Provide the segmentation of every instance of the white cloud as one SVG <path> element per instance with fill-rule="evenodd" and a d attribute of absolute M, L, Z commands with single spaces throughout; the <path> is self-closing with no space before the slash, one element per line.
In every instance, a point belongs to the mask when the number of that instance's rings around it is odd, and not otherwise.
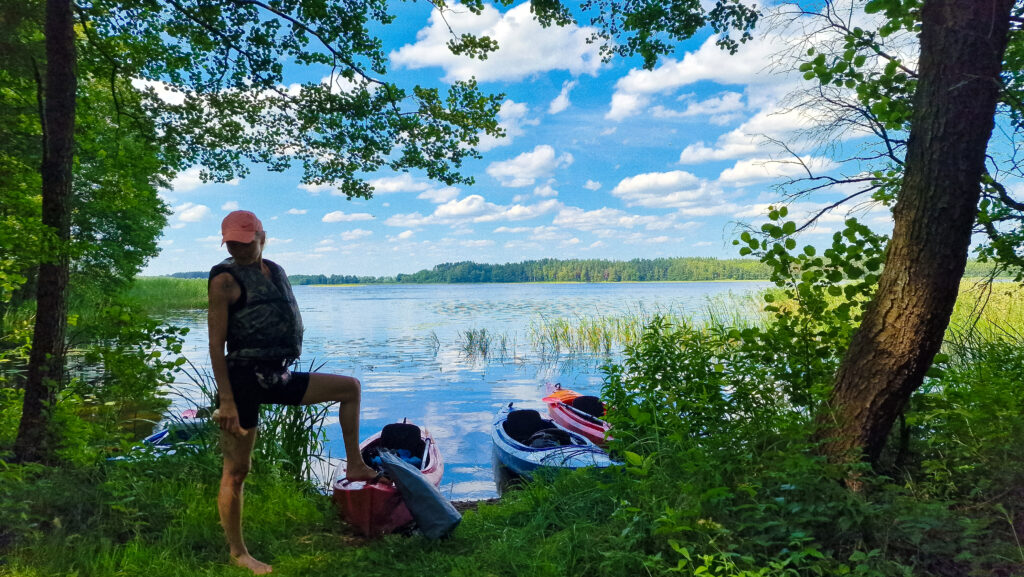
<path fill-rule="evenodd" d="M 550 102 L 548 109 L 548 114 L 556 114 L 561 112 L 568 108 L 571 103 L 569 97 L 570 91 L 574 88 L 577 83 L 575 80 L 568 80 L 563 82 L 561 90 L 558 96 Z"/>
<path fill-rule="evenodd" d="M 306 209 L 300 209 L 292 208 L 287 211 L 287 214 L 294 215 L 302 215 L 307 214 L 308 210 Z"/>
<path fill-rule="evenodd" d="M 740 117 L 737 113 L 745 107 L 742 101 L 742 94 L 735 92 L 726 92 L 719 96 L 696 102 L 690 101 L 685 109 L 681 111 L 669 109 L 659 105 L 651 108 L 653 116 L 661 118 L 682 118 L 698 116 L 703 117 L 712 124 L 723 125 Z"/>
<path fill-rule="evenodd" d="M 324 215 L 322 218 L 322 222 L 331 223 L 369 220 L 373 220 L 374 218 L 371 214 L 365 213 L 357 213 L 347 214 L 342 211 L 334 211 Z"/>
<path fill-rule="evenodd" d="M 234 211 L 239 209 L 239 203 L 236 201 L 228 201 L 221 206 L 221 210 L 228 211 Z"/>
<path fill-rule="evenodd" d="M 595 191 L 601 188 L 602 184 L 596 181 L 588 179 L 582 187 L 588 190 Z"/>
<path fill-rule="evenodd" d="M 318 242 L 318 245 L 324 246 L 328 245 L 332 245 L 336 242 L 332 239 L 328 238 L 327 239 L 323 239 Z"/>
<path fill-rule="evenodd" d="M 535 126 L 539 124 L 539 119 L 533 118 L 528 118 L 529 108 L 525 103 L 517 103 L 510 99 L 506 99 L 502 104 L 497 116 L 500 127 L 505 130 L 505 137 L 499 138 L 486 134 L 480 134 L 480 140 L 476 147 L 478 151 L 485 152 L 497 147 L 511 144 L 515 138 L 525 133 L 524 126 Z"/>
<path fill-rule="evenodd" d="M 160 81 L 148 80 L 137 78 L 133 78 L 131 82 L 132 86 L 141 91 L 147 91 L 152 89 L 160 100 L 171 105 L 180 105 L 185 103 L 187 92 L 171 84 Z"/>
<path fill-rule="evenodd" d="M 709 241 L 702 241 L 694 243 L 690 246 L 697 248 L 713 246 L 714 243 L 713 243 Z"/>
<path fill-rule="evenodd" d="M 315 196 L 319 195 L 322 192 L 328 191 L 333 193 L 337 190 L 333 185 L 325 184 L 318 184 L 305 183 L 298 185 L 298 189 L 304 190 Z"/>
<path fill-rule="evenodd" d="M 720 183 L 736 186 L 745 186 L 750 184 L 772 180 L 798 178 L 807 176 L 807 168 L 815 174 L 825 172 L 839 166 L 836 162 L 824 157 L 815 157 L 805 156 L 798 159 L 775 160 L 768 158 L 755 158 L 737 161 L 733 167 L 723 170 L 719 177 Z"/>
<path fill-rule="evenodd" d="M 664 94 L 701 81 L 708 81 L 723 85 L 735 85 L 754 86 L 754 90 L 777 92 L 779 85 L 792 82 L 792 75 L 786 76 L 774 73 L 771 69 L 771 58 L 785 48 L 787 40 L 779 35 L 759 35 L 753 40 L 741 45 L 737 54 L 732 55 L 715 45 L 715 36 L 710 37 L 697 51 L 687 53 L 682 60 L 667 58 L 654 70 L 633 69 L 617 82 L 606 119 L 620 121 L 642 111 L 655 95 Z M 719 106 L 728 106 L 730 102 L 722 102 Z"/>
<path fill-rule="evenodd" d="M 533 192 L 535 196 L 546 197 L 553 197 L 558 195 L 558 191 L 553 188 L 550 183 L 542 186 L 536 187 Z"/>
<path fill-rule="evenodd" d="M 783 141 L 790 140 L 798 132 L 812 127 L 815 123 L 812 112 L 801 109 L 781 110 L 775 105 L 770 105 L 760 111 L 737 128 L 719 137 L 714 147 L 710 147 L 702 141 L 689 145 L 680 153 L 679 164 L 699 164 L 711 161 L 718 161 L 745 157 L 764 153 L 766 138 Z"/>
<path fill-rule="evenodd" d="M 548 145 L 539 145 L 532 151 L 523 153 L 512 159 L 491 163 L 485 171 L 500 182 L 503 187 L 522 187 L 532 185 L 538 179 L 548 177 L 557 168 L 572 164 L 573 158 L 569 152 L 556 157 L 555 149 Z"/>
<path fill-rule="evenodd" d="M 179 192 L 187 192 L 195 189 L 205 184 L 200 175 L 201 171 L 200 167 L 194 166 L 178 173 L 170 184 L 170 189 Z"/>
<path fill-rule="evenodd" d="M 676 218 L 674 215 L 652 216 L 633 215 L 620 210 L 606 207 L 590 211 L 586 211 L 577 207 L 565 207 L 560 210 L 553 221 L 554 225 L 566 228 L 589 231 L 597 231 L 602 229 L 617 228 L 651 227 L 663 228 L 666 221 L 672 222 Z"/>
<path fill-rule="evenodd" d="M 592 28 L 572 26 L 543 28 L 532 16 L 530 2 L 526 2 L 503 13 L 487 4 L 480 15 L 476 15 L 460 6 L 457 10 L 432 11 L 428 26 L 418 32 L 416 44 L 407 44 L 389 54 L 394 66 L 415 69 L 437 66 L 445 69 L 444 81 L 465 80 L 473 77 L 482 82 L 501 80 L 519 80 L 533 75 L 556 70 L 565 70 L 574 75 L 589 74 L 595 76 L 602 64 L 598 44 L 586 41 L 595 32 Z M 460 33 L 489 37 L 498 43 L 499 49 L 483 60 L 452 54 L 447 45 L 452 37 L 451 29 Z"/>
<path fill-rule="evenodd" d="M 697 209 L 706 214 L 718 214 L 729 211 L 725 208 L 710 212 L 715 207 L 719 207 L 725 202 L 720 188 L 685 171 L 645 173 L 623 179 L 611 192 L 613 196 L 623 199 L 630 206 L 641 206 L 651 208 L 673 208 L 690 211 Z"/>
<path fill-rule="evenodd" d="M 438 189 L 430 189 L 423 192 L 417 196 L 417 198 L 438 204 L 450 201 L 457 197 L 459 193 L 459 189 L 452 187 L 445 187 Z"/>
<path fill-rule="evenodd" d="M 341 239 L 345 241 L 351 241 L 356 240 L 370 236 L 373 234 L 372 231 L 357 228 L 349 231 L 346 231 L 340 234 Z"/>
<path fill-rule="evenodd" d="M 397 235 L 396 238 L 400 240 L 405 240 L 410 238 L 415 234 L 414 231 L 410 230 L 405 230 Z"/>
<path fill-rule="evenodd" d="M 483 239 L 479 240 L 468 240 L 460 241 L 459 244 L 464 247 L 471 248 L 482 248 L 492 246 L 496 243 L 492 240 Z"/>
<path fill-rule="evenodd" d="M 431 184 L 421 181 L 417 181 L 409 173 L 402 173 L 396 176 L 376 178 L 368 181 L 368 184 L 374 188 L 375 194 L 382 194 L 402 192 L 419 192 L 431 188 Z"/>
<path fill-rule="evenodd" d="M 205 205 L 188 202 L 172 208 L 179 222 L 184 223 L 191 223 L 203 220 L 211 215 L 210 209 Z"/>
<path fill-rule="evenodd" d="M 503 206 L 488 202 L 481 195 L 471 195 L 459 200 L 452 200 L 437 207 L 432 215 L 424 216 L 418 212 L 407 214 L 396 214 L 386 220 L 385 224 L 389 226 L 410 228 L 431 225 L 461 225 L 468 222 L 475 223 L 505 220 L 511 221 L 528 220 L 558 209 L 562 205 L 555 199 L 546 200 L 534 205 L 515 204 L 510 206 Z"/>

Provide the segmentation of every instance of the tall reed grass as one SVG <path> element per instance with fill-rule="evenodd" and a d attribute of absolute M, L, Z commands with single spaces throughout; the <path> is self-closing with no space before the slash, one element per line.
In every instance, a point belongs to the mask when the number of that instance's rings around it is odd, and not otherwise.
<path fill-rule="evenodd" d="M 641 309 L 618 315 L 566 318 L 538 318 L 528 327 L 532 345 L 542 357 L 564 354 L 601 354 L 608 355 L 621 351 L 625 346 L 635 343 L 644 329 L 655 316 L 661 316 L 674 325 L 691 324 L 696 323 L 702 325 L 712 324 L 740 328 L 762 324 L 766 319 L 760 295 L 729 295 L 721 298 L 709 299 L 702 308 L 695 312 L 682 312 L 657 308 L 649 311 Z"/>
<path fill-rule="evenodd" d="M 207 309 L 207 281 L 203 279 L 183 279 L 167 277 L 137 277 L 129 293 L 129 298 L 136 302 L 149 312 L 156 313 L 177 310 Z"/>

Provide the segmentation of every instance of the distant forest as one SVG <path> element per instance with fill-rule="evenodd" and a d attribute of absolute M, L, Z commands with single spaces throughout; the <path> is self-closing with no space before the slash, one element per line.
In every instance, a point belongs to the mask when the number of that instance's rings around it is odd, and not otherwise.
<path fill-rule="evenodd" d="M 592 259 L 545 259 L 504 264 L 482 264 L 469 261 L 439 264 L 431 269 L 409 274 L 399 274 L 395 277 L 381 277 L 332 274 L 302 275 L 289 275 L 292 285 L 384 284 L 389 283 L 505 283 L 528 282 L 620 282 L 675 281 L 752 280 L 768 280 L 770 272 L 767 266 L 754 259 L 724 259 L 693 257 L 678 258 L 636 259 L 628 261 L 615 261 Z M 965 277 L 985 277 L 993 270 L 990 264 L 969 260 Z M 173 273 L 174 278 L 207 278 L 208 271 Z"/>

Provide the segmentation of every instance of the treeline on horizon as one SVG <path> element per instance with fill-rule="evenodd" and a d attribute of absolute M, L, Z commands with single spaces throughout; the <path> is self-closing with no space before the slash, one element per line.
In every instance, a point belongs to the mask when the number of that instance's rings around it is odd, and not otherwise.
<path fill-rule="evenodd" d="M 769 268 L 756 259 L 719 259 L 711 257 L 680 257 L 676 258 L 639 259 L 616 261 L 596 259 L 545 259 L 503 264 L 483 264 L 470 261 L 440 264 L 414 273 L 380 277 L 332 274 L 288 275 L 292 285 L 387 284 L 394 283 L 417 284 L 552 282 L 632 282 L 677 281 L 754 280 L 769 280 Z M 967 262 L 965 277 L 984 277 L 990 275 L 993 266 L 973 259 Z M 207 271 L 173 273 L 167 276 L 175 278 L 207 278 Z"/>

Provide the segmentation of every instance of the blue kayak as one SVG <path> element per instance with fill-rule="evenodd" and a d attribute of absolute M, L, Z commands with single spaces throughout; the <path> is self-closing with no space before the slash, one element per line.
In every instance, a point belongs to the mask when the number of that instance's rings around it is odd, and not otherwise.
<path fill-rule="evenodd" d="M 495 459 L 512 472 L 525 477 L 532 477 L 533 472 L 541 468 L 564 469 L 576 469 L 586 467 L 602 468 L 621 464 L 611 459 L 605 451 L 583 436 L 559 427 L 552 421 L 541 417 L 538 411 L 531 409 L 515 409 L 511 402 L 497 413 L 491 431 Z"/>

